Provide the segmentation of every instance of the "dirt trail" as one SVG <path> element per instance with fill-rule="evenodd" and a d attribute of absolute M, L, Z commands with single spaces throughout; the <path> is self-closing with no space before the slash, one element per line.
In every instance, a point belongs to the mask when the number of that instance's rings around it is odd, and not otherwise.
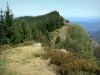
<path fill-rule="evenodd" d="M 53 37 L 51 40 L 52 47 L 53 46 L 55 46 L 55 42 L 58 36 L 60 37 L 60 41 L 62 41 L 62 42 L 66 40 L 67 30 L 68 32 L 68 27 L 69 23 L 66 23 L 62 28 L 56 29 L 53 33 L 52 31 Z"/>
<path fill-rule="evenodd" d="M 8 71 L 16 73 L 14 74 L 17 75 L 57 75 L 53 72 L 52 68 L 47 65 L 47 61 L 42 59 L 40 59 L 42 58 L 38 56 L 42 53 L 43 53 L 42 47 L 35 47 L 29 46 L 26 46 L 22 47 L 18 47 L 13 49 L 7 50 L 8 51 L 4 52 L 5 56 L 8 61 Z"/>

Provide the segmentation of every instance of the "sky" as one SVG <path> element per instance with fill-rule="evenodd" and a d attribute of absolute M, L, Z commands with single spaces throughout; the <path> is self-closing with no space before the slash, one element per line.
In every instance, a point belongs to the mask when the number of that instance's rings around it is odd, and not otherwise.
<path fill-rule="evenodd" d="M 23 16 L 35 16 L 42 15 L 55 10 L 59 11 L 60 14 L 65 17 L 100 17 L 100 0 L 0 0 L 0 8 L 4 8 L 2 9 L 5 10 L 7 1 L 9 4 L 9 6 L 12 11 L 15 17 L 16 15 L 16 17 Z"/>

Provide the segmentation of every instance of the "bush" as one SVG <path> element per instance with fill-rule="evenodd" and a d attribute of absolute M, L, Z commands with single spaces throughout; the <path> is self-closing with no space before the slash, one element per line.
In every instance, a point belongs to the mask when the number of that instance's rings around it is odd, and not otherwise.
<path fill-rule="evenodd" d="M 60 49 L 64 48 L 64 45 L 60 43 L 57 43 L 55 46 L 55 48 Z"/>
<path fill-rule="evenodd" d="M 76 73 L 76 74 L 77 75 L 79 71 L 80 73 L 82 71 L 83 72 L 87 72 L 87 75 L 91 74 L 96 75 L 94 74 L 98 72 L 96 71 L 100 72 L 100 70 L 97 66 L 95 62 L 90 62 L 90 61 L 85 59 L 74 53 L 69 52 L 65 52 L 57 50 L 50 50 L 52 51 L 48 51 L 48 52 L 43 54 L 42 57 L 46 59 L 49 59 L 50 57 L 50 64 L 53 64 L 57 66 L 56 70 L 58 74 L 59 73 L 61 75 L 67 75 L 65 74 L 71 75 L 71 74 L 72 73 Z M 72 74 L 72 75 L 76 75 L 75 74 Z"/>
<path fill-rule="evenodd" d="M 98 47 L 96 47 L 93 52 L 94 52 L 94 55 L 97 59 L 98 60 L 100 61 L 100 46 Z"/>
<path fill-rule="evenodd" d="M 73 72 L 67 75 L 96 75 L 96 73 L 85 72 L 81 71 L 76 71 L 78 72 Z"/>
<path fill-rule="evenodd" d="M 92 51 L 91 53 L 92 42 L 89 36 L 88 35 L 87 31 L 81 26 L 79 25 L 71 24 L 70 26 L 69 24 L 68 31 L 68 35 L 67 33 L 66 37 L 67 35 L 66 40 L 63 44 L 66 49 L 74 52 L 77 52 L 82 56 L 86 58 L 90 58 L 88 59 L 92 58 Z"/>
<path fill-rule="evenodd" d="M 60 43 L 60 39 L 61 41 L 60 36 L 58 36 L 55 42 L 55 44 Z"/>

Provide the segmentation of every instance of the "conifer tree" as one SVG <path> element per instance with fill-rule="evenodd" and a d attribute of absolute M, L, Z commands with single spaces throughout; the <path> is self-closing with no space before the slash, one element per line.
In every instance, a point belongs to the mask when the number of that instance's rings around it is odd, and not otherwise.
<path fill-rule="evenodd" d="M 8 2 L 7 1 L 7 5 L 5 13 L 5 19 L 6 31 L 7 35 L 6 35 L 9 40 L 8 43 L 12 42 L 11 41 L 12 33 L 13 28 L 12 30 L 13 20 L 13 14 L 12 14 L 10 9 L 9 8 Z"/>
<path fill-rule="evenodd" d="M 14 44 L 23 42 L 24 39 L 24 35 L 22 25 L 21 23 L 14 21 L 13 25 L 12 26 L 12 30 L 13 28 L 11 38 L 11 43 Z"/>

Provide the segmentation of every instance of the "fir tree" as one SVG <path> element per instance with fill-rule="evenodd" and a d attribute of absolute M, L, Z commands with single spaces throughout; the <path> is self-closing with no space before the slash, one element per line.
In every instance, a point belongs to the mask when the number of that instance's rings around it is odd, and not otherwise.
<path fill-rule="evenodd" d="M 12 30 L 13 20 L 13 14 L 12 14 L 10 9 L 9 8 L 8 2 L 7 5 L 5 13 L 5 19 L 6 31 L 7 35 L 6 35 L 9 40 L 8 43 L 12 42 L 11 41 L 12 33 L 13 28 Z"/>

